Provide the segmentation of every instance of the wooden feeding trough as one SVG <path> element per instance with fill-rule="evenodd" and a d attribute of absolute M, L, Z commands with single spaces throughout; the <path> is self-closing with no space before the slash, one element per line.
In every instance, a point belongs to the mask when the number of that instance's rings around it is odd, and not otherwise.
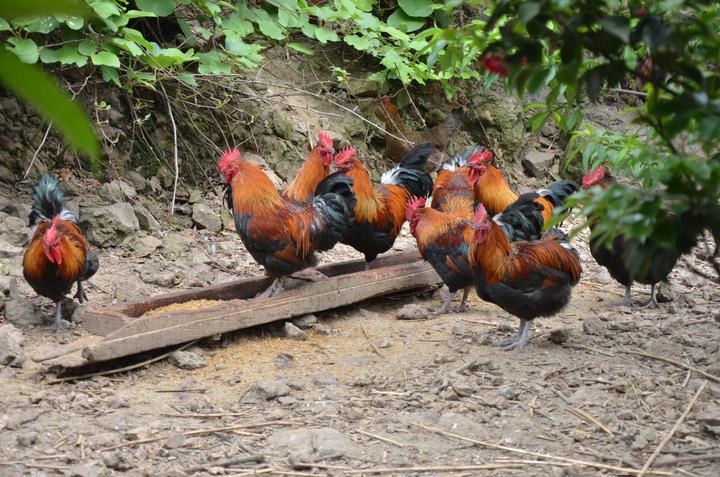
<path fill-rule="evenodd" d="M 365 261 L 357 260 L 321 266 L 312 281 L 265 299 L 248 300 L 270 285 L 272 279 L 265 277 L 244 279 L 191 290 L 185 290 L 161 295 L 138 301 L 102 308 L 88 307 L 82 313 L 82 325 L 93 337 L 86 337 L 53 352 L 32 358 L 36 361 L 46 361 L 64 367 L 76 367 L 110 360 L 289 318 L 305 314 L 319 312 L 394 293 L 440 285 L 441 281 L 435 271 L 414 251 L 388 255 L 377 259 L 370 270 L 365 271 Z M 169 311 L 150 316 L 141 316 L 153 309 L 198 300 L 213 300 L 209 307 Z"/>

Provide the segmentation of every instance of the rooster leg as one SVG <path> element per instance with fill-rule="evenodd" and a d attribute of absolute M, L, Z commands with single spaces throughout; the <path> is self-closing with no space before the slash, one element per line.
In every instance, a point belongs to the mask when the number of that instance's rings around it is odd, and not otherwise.
<path fill-rule="evenodd" d="M 59 332 L 62 328 L 62 320 L 61 305 L 61 301 L 56 302 L 55 315 L 55 320 L 54 329 Z"/>
<path fill-rule="evenodd" d="M 641 309 L 657 307 L 659 306 L 656 295 L 656 284 L 652 284 L 651 287 L 651 297 L 649 301 L 644 305 L 639 309 Z"/>
<path fill-rule="evenodd" d="M 269 287 L 254 299 L 262 299 L 270 297 L 276 292 L 279 286 L 279 279 L 275 279 Z"/>
<path fill-rule="evenodd" d="M 453 311 L 457 313 L 462 313 L 466 311 L 467 311 L 467 307 L 466 303 L 471 287 L 468 287 L 464 289 L 464 290 L 460 305 L 456 308 Z"/>
<path fill-rule="evenodd" d="M 514 349 L 521 352 L 528 340 L 529 335 L 530 321 L 522 320 L 516 338 L 508 341 L 501 344 L 501 348 L 506 351 L 509 351 Z"/>
<path fill-rule="evenodd" d="M 625 295 L 623 303 L 624 306 L 632 307 L 631 290 L 631 286 L 633 285 L 627 285 L 625 289 Z"/>
<path fill-rule="evenodd" d="M 366 271 L 370 270 L 371 268 L 372 261 L 366 261 L 365 270 Z"/>
<path fill-rule="evenodd" d="M 441 314 L 448 313 L 450 309 L 450 305 L 457 292 L 457 290 L 456 291 L 450 292 L 449 292 L 446 299 L 443 303 L 443 304 L 439 309 L 434 312 L 434 314 Z"/>
<path fill-rule="evenodd" d="M 83 303 L 87 301 L 87 296 L 84 290 L 83 286 L 82 281 L 78 281 L 77 284 L 77 291 L 75 295 L 75 299 L 76 297 L 80 303 Z"/>

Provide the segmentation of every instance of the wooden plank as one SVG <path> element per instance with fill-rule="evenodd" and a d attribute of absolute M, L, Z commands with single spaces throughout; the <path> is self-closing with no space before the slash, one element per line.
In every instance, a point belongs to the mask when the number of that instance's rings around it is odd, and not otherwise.
<path fill-rule="evenodd" d="M 258 300 L 233 300 L 209 310 L 171 313 L 156 321 L 151 318 L 135 320 L 121 329 L 105 337 L 104 341 L 83 349 L 83 357 L 90 362 L 100 362 L 138 353 L 263 324 L 299 315 L 327 310 L 355 303 L 375 297 L 440 284 L 440 279 L 430 265 L 420 261 L 343 275 L 313 283 L 268 299 Z"/>
<path fill-rule="evenodd" d="M 40 347 L 33 352 L 31 359 L 35 362 L 43 362 L 54 359 L 67 354 L 79 351 L 88 346 L 101 341 L 103 337 L 92 335 L 87 335 L 67 344 L 61 345 L 50 343 L 46 346 Z"/>
<path fill-rule="evenodd" d="M 132 319 L 126 315 L 112 310 L 106 310 L 91 308 L 87 308 L 80 312 L 79 320 L 84 329 L 89 333 L 100 336 L 104 336 L 117 330 L 130 323 Z"/>

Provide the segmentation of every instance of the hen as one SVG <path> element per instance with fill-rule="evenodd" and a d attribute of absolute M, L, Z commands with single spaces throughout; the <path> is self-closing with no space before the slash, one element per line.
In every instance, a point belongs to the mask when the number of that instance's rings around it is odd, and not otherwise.
<path fill-rule="evenodd" d="M 339 172 L 353 179 L 353 190 L 356 201 L 354 223 L 343 237 L 342 242 L 349 245 L 365 255 L 366 269 L 370 269 L 370 263 L 380 254 L 385 252 L 391 248 L 405 220 L 405 206 L 408 199 L 412 196 L 428 197 L 432 187 L 432 179 L 425 169 L 428 157 L 437 151 L 432 144 L 421 144 L 412 149 L 405 157 L 398 166 L 383 174 L 380 184 L 374 185 L 371 181 L 369 174 L 357 157 L 356 150 L 351 147 L 343 149 L 335 158 L 335 163 Z"/>
<path fill-rule="evenodd" d="M 405 124 L 398 111 L 393 104 L 390 97 L 385 96 L 380 99 L 380 104 L 375 113 L 384 123 L 386 131 L 391 134 L 385 134 L 387 156 L 395 163 L 399 163 L 416 144 L 428 143 L 433 144 L 439 151 L 444 151 L 448 143 L 452 131 L 455 127 L 456 119 L 452 115 L 447 121 L 432 128 L 419 131 L 412 130 Z"/>
<path fill-rule="evenodd" d="M 239 150 L 232 150 L 223 154 L 219 161 L 219 168 L 227 181 L 226 203 L 233 212 L 237 231 L 243 243 L 254 259 L 264 267 L 267 274 L 276 280 L 260 297 L 265 298 L 282 289 L 285 277 L 297 271 L 315 265 L 315 250 L 329 250 L 340 240 L 352 223 L 355 200 L 352 190 L 353 179 L 339 174 L 332 174 L 319 183 L 313 197 L 308 203 L 296 203 L 283 198 L 260 167 L 250 162 L 241 160 Z"/>
<path fill-rule="evenodd" d="M 559 229 L 554 228 L 547 231 L 540 240 L 525 242 L 511 242 L 498 224 L 491 219 L 482 203 L 473 217 L 474 235 L 469 251 L 469 262 L 473 272 L 476 291 L 481 299 L 495 304 L 520 319 L 520 327 L 516 338 L 503 344 L 504 349 L 521 351 L 527 343 L 531 321 L 538 317 L 554 315 L 563 309 L 570 300 L 572 287 L 578 283 L 582 271 L 578 254 L 568 242 L 565 234 Z"/>
<path fill-rule="evenodd" d="M 34 230 L 33 237 L 25 252 L 23 260 L 23 273 L 26 280 L 36 293 L 55 301 L 55 327 L 58 331 L 62 325 L 62 300 L 71 290 L 73 284 L 77 283 L 77 291 L 75 296 L 82 304 L 87 298 L 82 282 L 94 275 L 99 266 L 98 256 L 91 252 L 82 232 L 77 225 L 78 221 L 76 217 L 63 207 L 63 194 L 58 187 L 58 181 L 46 173 L 38 181 L 34 187 L 33 198 L 34 202 L 29 218 L 29 224 Z"/>
<path fill-rule="evenodd" d="M 319 183 L 330 174 L 330 167 L 335 153 L 332 139 L 327 132 L 321 131 L 319 134 L 318 142 L 310 152 L 294 179 L 282 193 L 283 197 L 299 203 L 304 202 L 309 202 L 312 198 Z"/>

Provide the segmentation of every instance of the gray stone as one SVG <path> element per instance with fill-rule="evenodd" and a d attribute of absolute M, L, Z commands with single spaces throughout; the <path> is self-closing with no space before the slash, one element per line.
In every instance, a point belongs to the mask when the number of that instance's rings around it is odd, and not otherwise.
<path fill-rule="evenodd" d="M 316 316 L 312 314 L 302 315 L 304 316 L 297 317 L 292 320 L 292 324 L 301 329 L 306 329 L 310 328 L 315 324 L 319 322 Z"/>
<path fill-rule="evenodd" d="M 106 467 L 114 470 L 121 471 L 127 471 L 135 467 L 130 460 L 130 454 L 122 451 L 114 451 L 102 453 L 102 460 Z"/>
<path fill-rule="evenodd" d="M 137 219 L 140 229 L 150 232 L 157 232 L 161 230 L 161 226 L 154 216 L 143 206 L 139 204 L 133 205 L 133 210 Z"/>
<path fill-rule="evenodd" d="M 73 464 L 69 469 L 65 471 L 65 477 L 97 477 L 100 475 L 98 469 L 95 465 L 89 464 Z"/>
<path fill-rule="evenodd" d="M 676 286 L 675 286 L 670 282 L 664 281 L 666 282 L 661 282 L 658 288 L 656 296 L 658 303 L 668 303 L 674 301 L 680 293 L 679 292 Z"/>
<path fill-rule="evenodd" d="M 106 403 L 109 408 L 113 409 L 128 408 L 130 404 L 129 398 L 122 396 L 114 395 L 107 399 Z"/>
<path fill-rule="evenodd" d="M 546 175 L 546 171 L 550 168 L 554 161 L 555 153 L 550 151 L 544 151 L 530 150 L 525 156 L 521 163 L 526 173 L 532 177 L 541 178 Z"/>
<path fill-rule="evenodd" d="M 270 449 L 274 452 L 294 456 L 307 456 L 326 457 L 332 455 L 341 455 L 347 457 L 356 457 L 360 454 L 355 443 L 345 435 L 333 428 L 324 427 L 322 428 L 304 428 L 284 430 L 279 431 L 270 436 L 267 441 Z"/>
<path fill-rule="evenodd" d="M 163 446 L 164 448 L 169 449 L 176 449 L 184 446 L 185 442 L 185 436 L 181 433 L 174 433 L 167 439 Z"/>
<path fill-rule="evenodd" d="M 329 387 L 337 385 L 337 379 L 333 375 L 326 373 L 317 373 L 313 378 L 313 383 L 318 386 L 323 387 Z"/>
<path fill-rule="evenodd" d="M 298 340 L 305 340 L 307 337 L 307 333 L 290 322 L 285 322 L 284 327 L 284 334 L 286 338 Z"/>
<path fill-rule="evenodd" d="M 263 400 L 270 400 L 282 396 L 286 396 L 290 394 L 291 390 L 288 384 L 284 380 L 277 379 L 273 380 L 265 380 L 257 382 L 253 387 L 254 394 L 259 398 Z"/>
<path fill-rule="evenodd" d="M 592 335 L 602 336 L 606 329 L 606 325 L 598 317 L 594 316 L 587 316 L 583 321 L 583 331 L 585 334 Z"/>
<path fill-rule="evenodd" d="M 351 77 L 342 83 L 342 87 L 346 90 L 349 95 L 357 97 L 378 97 L 382 92 L 381 84 L 378 82 L 369 80 L 365 78 L 355 78 Z"/>
<path fill-rule="evenodd" d="M 638 434 L 631 446 L 631 450 L 641 450 L 649 448 L 650 444 L 657 440 L 658 434 L 655 429 L 650 428 L 642 431 Z"/>
<path fill-rule="evenodd" d="M 561 344 L 566 343 L 569 339 L 571 334 L 571 330 L 566 328 L 562 328 L 560 329 L 556 329 L 551 332 L 549 338 L 550 341 L 557 344 Z"/>
<path fill-rule="evenodd" d="M 163 247 L 168 253 L 176 255 L 180 254 L 186 250 L 191 247 L 191 240 L 181 235 L 175 233 L 171 233 L 166 236 L 163 241 Z"/>
<path fill-rule="evenodd" d="M 0 240 L 0 258 L 11 258 L 19 256 L 23 254 L 23 248 L 15 246 L 8 243 L 4 240 Z"/>
<path fill-rule="evenodd" d="M 135 188 L 128 183 L 120 179 L 116 179 L 108 183 L 103 184 L 98 191 L 100 196 L 110 201 L 124 201 L 129 199 L 132 200 L 136 198 L 137 194 Z"/>
<path fill-rule="evenodd" d="M 207 230 L 213 233 L 219 232 L 222 228 L 222 223 L 219 216 L 206 204 L 202 203 L 196 203 L 192 209 L 192 219 L 194 223 L 198 228 Z"/>
<path fill-rule="evenodd" d="M 31 238 L 31 233 L 25 220 L 0 212 L 0 235 L 4 241 L 11 245 L 19 247 L 23 247 L 27 245 Z"/>
<path fill-rule="evenodd" d="M 328 326 L 324 324 L 321 323 L 317 323 L 312 326 L 313 330 L 320 334 L 324 335 L 328 335 L 328 336 L 332 334 L 332 329 Z"/>
<path fill-rule="evenodd" d="M 8 322 L 21 327 L 44 325 L 46 322 L 45 317 L 41 312 L 39 307 L 35 302 L 18 297 L 9 299 L 5 304 L 5 318 Z"/>
<path fill-rule="evenodd" d="M 130 245 L 131 249 L 139 256 L 145 256 L 149 255 L 159 248 L 163 243 L 159 238 L 152 236 L 137 236 L 131 240 Z"/>
<path fill-rule="evenodd" d="M 29 431 L 31 432 L 25 432 L 17 435 L 16 440 L 19 447 L 28 447 L 36 443 L 38 436 L 37 432 Z"/>
<path fill-rule="evenodd" d="M 225 207 L 223 207 L 220 214 L 222 225 L 224 230 L 231 231 L 236 231 L 235 220 L 234 222 L 234 217 L 231 211 Z"/>
<path fill-rule="evenodd" d="M 418 304 L 407 304 L 400 309 L 396 313 L 396 318 L 402 320 L 423 320 L 429 318 L 430 312 L 428 308 L 422 305 Z"/>
<path fill-rule="evenodd" d="M 508 400 L 515 400 L 519 395 L 518 390 L 513 387 L 505 385 L 500 387 L 497 392 L 502 397 Z"/>
<path fill-rule="evenodd" d="M 158 171 L 155 177 L 156 177 L 160 185 L 165 189 L 171 189 L 174 185 L 174 174 L 173 174 L 163 166 L 161 166 Z"/>
<path fill-rule="evenodd" d="M 201 199 L 202 201 L 202 192 L 196 189 L 192 189 L 189 194 L 188 201 L 188 203 L 193 204 L 198 203 Z"/>
<path fill-rule="evenodd" d="M 275 133 L 278 136 L 283 139 L 288 140 L 291 138 L 293 131 L 292 127 L 292 123 L 288 120 L 282 112 L 278 111 L 274 111 L 271 116 L 272 120 L 272 126 Z"/>
<path fill-rule="evenodd" d="M 155 263 L 149 263 L 140 268 L 140 276 L 143 282 L 150 284 L 154 284 L 166 288 L 171 287 L 177 284 L 181 278 L 173 270 L 164 269 Z"/>
<path fill-rule="evenodd" d="M 207 361 L 196 353 L 188 351 L 176 351 L 170 355 L 169 362 L 179 368 L 189 370 L 198 369 L 208 365 Z"/>
<path fill-rule="evenodd" d="M 114 204 L 95 208 L 84 208 L 81 215 L 80 221 L 86 231 L 86 236 L 89 241 L 94 244 L 101 247 L 110 246 L 118 246 L 133 232 L 137 231 L 139 228 L 138 220 L 131 205 L 125 202 L 122 202 Z"/>
<path fill-rule="evenodd" d="M 22 345 L 25 339 L 21 331 L 11 324 L 0 325 L 0 366 L 8 365 L 12 367 L 22 367 L 25 360 L 25 355 L 22 349 Z"/>
<path fill-rule="evenodd" d="M 130 170 L 125 172 L 125 176 L 124 179 L 137 191 L 141 191 L 148 186 L 148 181 L 137 171 Z"/>

